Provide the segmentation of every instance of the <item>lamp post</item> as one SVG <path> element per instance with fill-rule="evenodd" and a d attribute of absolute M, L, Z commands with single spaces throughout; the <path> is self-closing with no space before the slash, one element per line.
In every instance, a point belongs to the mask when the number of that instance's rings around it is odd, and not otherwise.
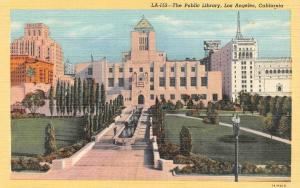
<path fill-rule="evenodd" d="M 233 129 L 233 134 L 235 137 L 235 163 L 234 170 L 235 178 L 235 182 L 238 182 L 238 171 L 239 167 L 238 162 L 238 141 L 240 125 L 240 117 L 236 114 L 232 117 Z"/>

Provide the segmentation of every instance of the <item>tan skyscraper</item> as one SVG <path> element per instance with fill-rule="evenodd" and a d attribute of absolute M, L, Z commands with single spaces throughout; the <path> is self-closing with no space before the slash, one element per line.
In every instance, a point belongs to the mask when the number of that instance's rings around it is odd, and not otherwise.
<path fill-rule="evenodd" d="M 63 65 L 63 54 L 62 50 L 60 46 L 57 42 L 50 38 L 50 32 L 48 26 L 42 23 L 31 23 L 25 25 L 24 32 L 24 36 L 21 37 L 15 40 L 11 43 L 11 55 L 15 56 L 20 55 L 26 55 L 29 57 L 38 59 L 46 62 L 53 63 L 54 67 L 53 68 L 53 81 L 55 82 L 58 78 L 64 74 Z"/>

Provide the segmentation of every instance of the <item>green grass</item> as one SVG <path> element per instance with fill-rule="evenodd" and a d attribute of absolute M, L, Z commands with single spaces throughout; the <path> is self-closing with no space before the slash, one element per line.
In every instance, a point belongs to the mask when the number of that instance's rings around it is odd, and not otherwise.
<path fill-rule="evenodd" d="M 47 118 L 26 118 L 22 119 L 12 119 L 11 130 L 12 140 L 11 144 L 12 154 L 15 155 L 27 155 L 42 154 L 46 151 L 44 150 L 45 136 L 45 128 L 48 123 L 52 121 L 52 125 L 54 126 L 56 134 L 56 143 L 58 148 L 70 145 L 74 143 L 81 138 L 82 132 L 83 131 L 82 120 L 81 118 L 53 118 L 55 119 Z"/>
<path fill-rule="evenodd" d="M 245 115 L 241 115 L 240 118 L 241 119 L 240 124 L 241 127 L 244 127 L 260 131 L 263 131 L 264 122 L 263 121 L 264 117 L 262 116 L 257 116 Z M 224 116 L 220 116 L 220 122 L 232 124 L 231 117 Z"/>
<path fill-rule="evenodd" d="M 170 141 L 174 143 L 179 144 L 179 133 L 183 125 L 189 128 L 192 135 L 192 152 L 205 155 L 211 158 L 216 160 L 229 161 L 234 161 L 234 143 L 227 142 L 223 142 L 221 138 L 225 135 L 232 135 L 232 128 L 217 125 L 205 124 L 200 120 L 184 118 L 182 117 L 166 116 L 165 118 L 166 140 Z M 239 159 L 241 163 L 246 162 L 250 162 L 256 164 L 265 164 L 268 162 L 273 161 L 279 164 L 290 164 L 291 158 L 291 146 L 286 144 L 253 134 L 241 131 L 241 135 L 244 135 L 254 137 L 256 141 L 254 142 L 247 142 L 239 143 Z"/>

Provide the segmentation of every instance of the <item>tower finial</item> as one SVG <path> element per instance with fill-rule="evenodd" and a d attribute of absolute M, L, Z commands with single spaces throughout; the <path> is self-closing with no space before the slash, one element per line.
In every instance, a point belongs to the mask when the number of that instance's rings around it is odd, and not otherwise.
<path fill-rule="evenodd" d="M 93 54 L 91 52 L 91 62 L 94 62 Z"/>
<path fill-rule="evenodd" d="M 238 10 L 237 21 L 237 26 L 236 39 L 240 39 L 243 38 L 242 33 L 241 35 L 240 21 L 240 14 Z"/>

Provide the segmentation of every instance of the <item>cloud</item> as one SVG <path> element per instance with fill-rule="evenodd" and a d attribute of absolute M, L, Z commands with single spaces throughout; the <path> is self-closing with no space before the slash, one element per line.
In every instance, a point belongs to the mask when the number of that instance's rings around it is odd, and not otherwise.
<path fill-rule="evenodd" d="M 101 25 L 88 25 L 75 29 L 74 27 L 69 33 L 68 31 L 67 36 L 72 37 L 78 37 L 85 36 L 86 34 L 90 35 L 109 34 L 109 30 L 110 31 L 114 28 L 113 24 L 105 24 Z"/>
<path fill-rule="evenodd" d="M 211 37 L 212 36 L 216 36 L 217 34 L 216 32 L 212 31 L 205 31 L 191 30 L 193 31 L 189 30 L 184 30 L 186 31 L 181 31 L 175 34 L 177 36 L 184 38 L 205 38 L 209 36 Z"/>
<path fill-rule="evenodd" d="M 290 22 L 287 22 L 279 20 L 264 20 L 256 21 L 255 20 L 248 22 L 246 25 L 242 26 L 242 29 L 246 31 L 248 30 L 261 29 L 267 30 L 277 28 L 283 28 L 285 29 L 290 27 Z"/>
<path fill-rule="evenodd" d="M 154 17 L 151 20 L 161 23 L 170 25 L 175 26 L 180 26 L 193 24 L 194 22 L 190 20 L 182 20 L 163 15 L 158 15 Z"/>
<path fill-rule="evenodd" d="M 24 24 L 20 22 L 12 21 L 11 24 L 11 31 L 14 32 L 18 31 L 24 27 Z"/>
<path fill-rule="evenodd" d="M 48 19 L 44 20 L 41 22 L 47 25 L 63 26 L 68 27 L 73 26 L 79 24 L 83 23 L 82 22 L 76 21 L 65 20 L 59 19 Z"/>

